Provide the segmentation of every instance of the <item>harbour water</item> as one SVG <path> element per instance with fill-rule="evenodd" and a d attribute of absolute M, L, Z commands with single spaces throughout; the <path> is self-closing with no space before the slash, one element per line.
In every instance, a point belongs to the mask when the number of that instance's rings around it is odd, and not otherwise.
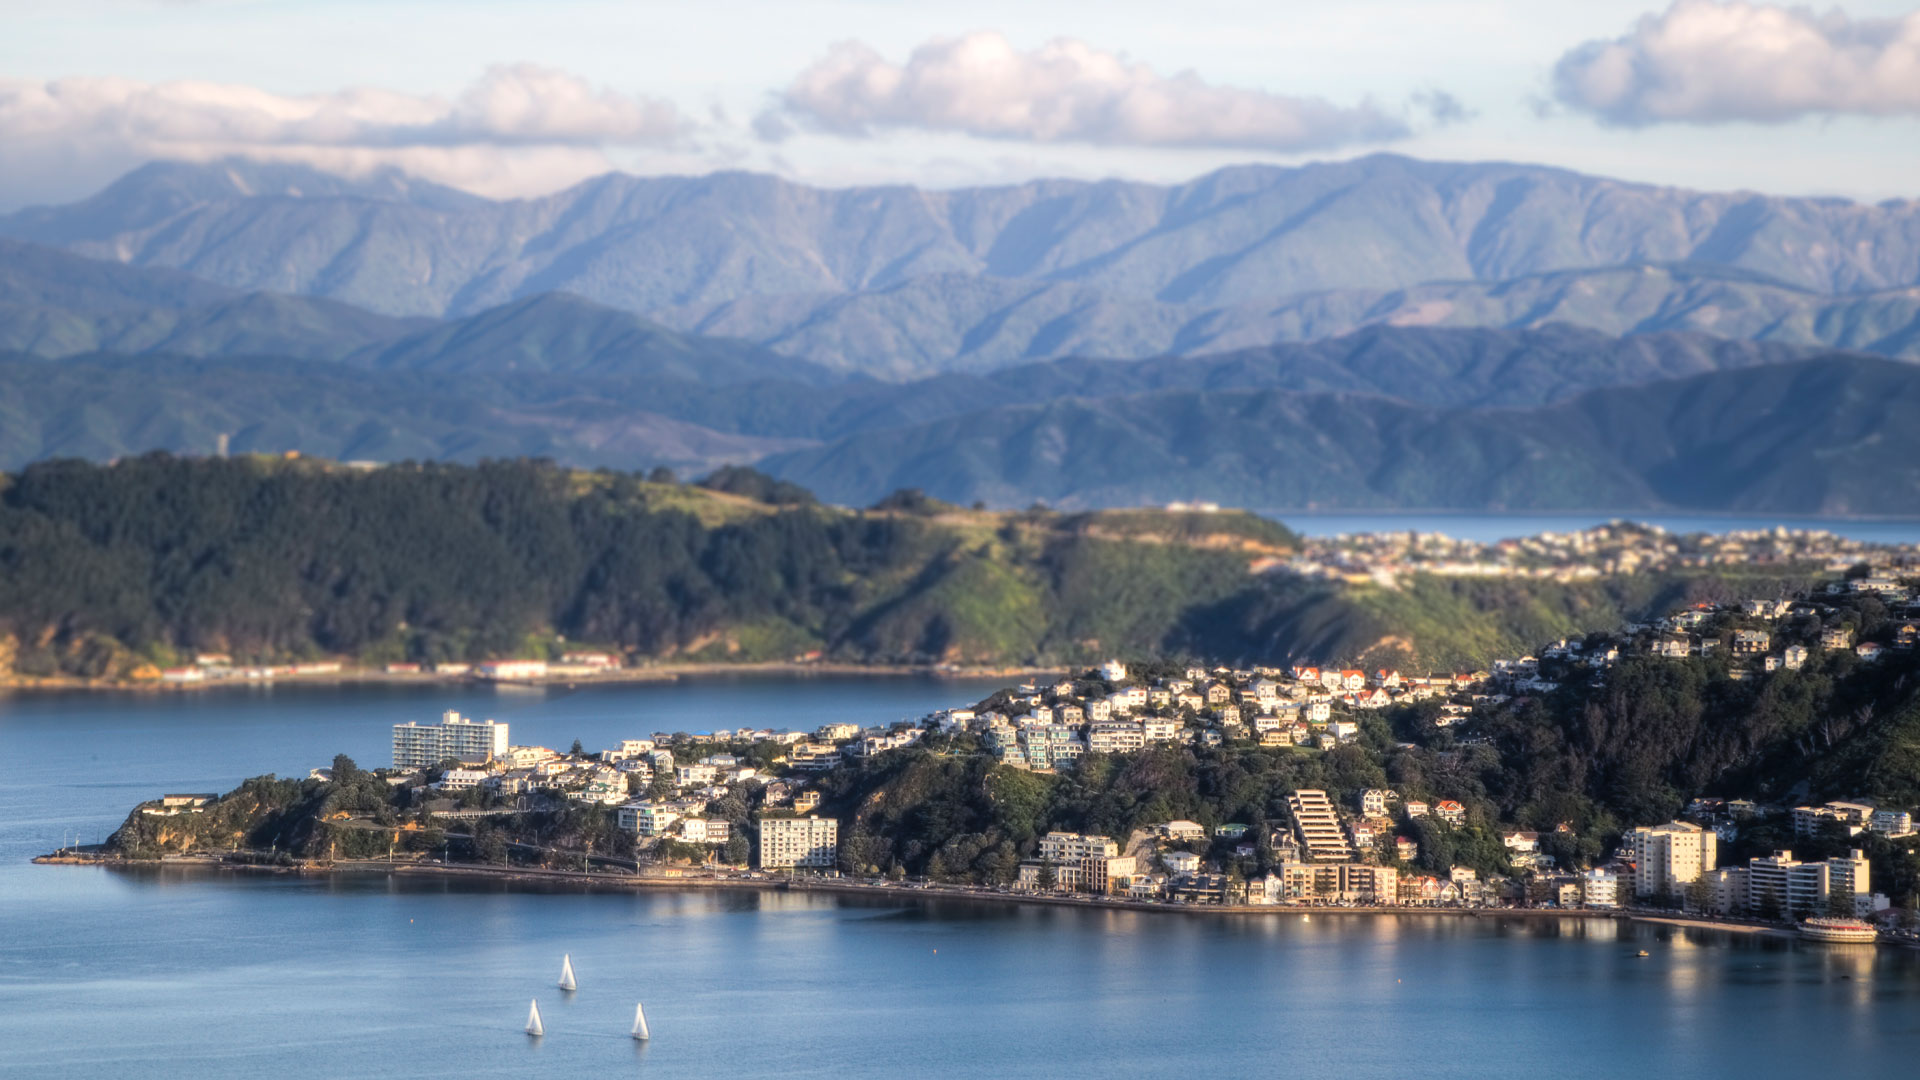
<path fill-rule="evenodd" d="M 0 698 L 0 973 L 0 1077 L 435 1077 L 556 1075 L 710 1077 L 1482 1076 L 1516 1071 L 1578 1078 L 1824 1075 L 1838 1061 L 1854 1076 L 1903 1076 L 1920 1052 L 1920 964 L 1911 953 L 1590 920 L 1565 922 L 1446 917 L 1218 917 L 773 893 L 596 891 L 370 875 L 330 878 L 30 866 L 31 854 L 111 830 L 132 803 L 164 791 L 223 790 L 252 772 L 298 775 L 344 750 L 370 766 L 385 761 L 388 724 L 452 708 L 515 723 L 515 741 L 598 744 L 659 729 L 814 726 L 828 719 L 879 722 L 978 696 L 984 686 L 926 679 L 710 679 L 559 694 L 374 688 L 134 696 L 68 695 Z M 645 1002 L 655 1038 L 643 1046 L 626 1037 L 636 1000 Z M 522 1034 L 529 999 L 538 997 L 548 1034 L 537 1042 Z M 562 954 L 571 954 L 581 989 L 568 996 L 555 987 Z"/>

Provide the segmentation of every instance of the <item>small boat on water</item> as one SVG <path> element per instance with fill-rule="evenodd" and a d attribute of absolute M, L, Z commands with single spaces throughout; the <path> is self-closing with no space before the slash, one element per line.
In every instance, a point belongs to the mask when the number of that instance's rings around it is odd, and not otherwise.
<path fill-rule="evenodd" d="M 1650 957 L 1651 953 L 1647 950 L 1642 949 L 1637 952 L 1637 956 L 1643 958 Z"/>
<path fill-rule="evenodd" d="M 646 1041 L 650 1040 L 650 1032 L 644 1012 L 643 1004 L 637 1003 L 631 1035 L 635 1040 Z"/>
<path fill-rule="evenodd" d="M 577 989 L 577 984 L 570 960 L 570 954 L 565 954 L 563 958 L 563 967 L 558 983 L 559 988 L 566 991 L 573 991 Z"/>
<path fill-rule="evenodd" d="M 544 1029 L 536 999 L 530 1003 L 530 1011 L 526 1026 L 526 1033 L 530 1036 L 538 1037 L 544 1035 Z"/>
<path fill-rule="evenodd" d="M 1799 927 L 1799 934 L 1811 940 L 1833 943 L 1871 943 L 1877 940 L 1877 930 L 1869 923 L 1858 919 L 1817 917 L 1805 920 Z"/>

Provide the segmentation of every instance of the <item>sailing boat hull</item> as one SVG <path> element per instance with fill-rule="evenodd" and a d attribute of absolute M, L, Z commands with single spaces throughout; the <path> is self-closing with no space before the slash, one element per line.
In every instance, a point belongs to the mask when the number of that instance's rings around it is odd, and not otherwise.
<path fill-rule="evenodd" d="M 634 1022 L 631 1035 L 634 1039 L 640 1041 L 649 1041 L 650 1033 L 643 1006 L 637 1004 Z"/>
<path fill-rule="evenodd" d="M 536 999 L 530 1005 L 530 1010 L 526 1027 L 526 1034 L 536 1038 L 544 1035 L 544 1028 L 538 1008 Z"/>

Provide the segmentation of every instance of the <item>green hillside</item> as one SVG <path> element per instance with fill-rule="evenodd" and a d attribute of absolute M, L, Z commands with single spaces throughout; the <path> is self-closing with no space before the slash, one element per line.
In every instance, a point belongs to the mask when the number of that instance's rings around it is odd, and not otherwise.
<path fill-rule="evenodd" d="M 15 674 L 111 677 L 203 649 L 259 659 L 334 656 L 368 661 L 466 659 L 520 655 L 561 638 L 620 650 L 632 659 L 775 660 L 818 649 L 832 659 L 865 663 L 1063 664 L 1118 654 L 1172 653 L 1223 659 L 1377 660 L 1419 666 L 1475 665 L 1559 635 L 1598 628 L 1706 589 L 1778 593 L 1779 577 L 1634 578 L 1573 586 L 1542 582 L 1497 585 L 1415 577 L 1400 589 L 1320 584 L 1254 571 L 1297 543 L 1285 527 L 1241 513 L 970 511 L 905 498 L 865 512 L 822 505 L 781 486 L 729 478 L 721 491 L 612 472 L 575 472 L 536 462 L 348 468 L 317 460 L 262 457 L 190 460 L 152 454 L 106 467 L 71 461 L 37 465 L 7 479 L 0 493 L 0 653 Z"/>

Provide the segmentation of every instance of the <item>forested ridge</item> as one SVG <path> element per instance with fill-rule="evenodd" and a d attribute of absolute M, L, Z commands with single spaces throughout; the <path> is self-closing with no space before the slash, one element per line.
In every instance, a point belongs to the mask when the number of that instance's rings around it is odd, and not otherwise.
<path fill-rule="evenodd" d="M 1232 661 L 1376 661 L 1428 666 L 1477 665 L 1549 637 L 1599 628 L 1688 599 L 1781 589 L 1780 578 L 1722 572 L 1613 578 L 1577 584 L 1419 579 L 1395 591 L 1334 585 L 1250 571 L 1256 560 L 1289 553 L 1297 539 L 1282 525 L 1243 513 L 981 511 L 901 492 L 864 511 L 822 505 L 801 488 L 742 469 L 723 470 L 695 486 L 662 474 L 567 470 L 539 460 L 353 468 L 323 461 L 260 456 L 192 460 L 154 453 L 104 466 L 68 460 L 38 464 L 0 481 L 0 672 L 16 676 L 120 677 L 212 650 L 245 662 L 334 657 L 366 663 L 557 655 L 565 647 L 611 648 L 632 660 L 781 660 L 807 653 L 857 663 L 1066 664 L 1117 654 L 1189 656 Z"/>

